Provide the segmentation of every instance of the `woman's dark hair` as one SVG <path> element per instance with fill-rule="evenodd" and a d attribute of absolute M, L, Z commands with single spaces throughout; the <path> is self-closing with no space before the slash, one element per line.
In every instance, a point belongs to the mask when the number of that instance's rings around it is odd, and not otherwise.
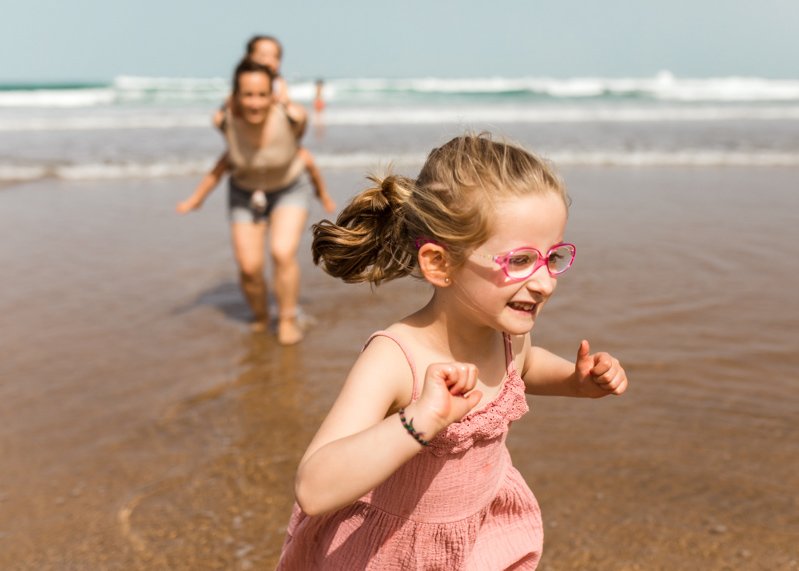
<path fill-rule="evenodd" d="M 242 74 L 254 72 L 266 74 L 269 79 L 270 86 L 270 90 L 275 76 L 271 69 L 261 64 L 259 64 L 245 57 L 240 62 L 235 69 L 232 82 L 232 91 L 234 95 L 239 94 L 239 79 Z"/>

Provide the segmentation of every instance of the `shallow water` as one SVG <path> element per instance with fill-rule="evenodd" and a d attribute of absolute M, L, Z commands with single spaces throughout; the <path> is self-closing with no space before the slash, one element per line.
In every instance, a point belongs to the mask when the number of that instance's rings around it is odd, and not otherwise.
<path fill-rule="evenodd" d="M 199 213 L 181 219 L 171 211 L 197 180 L 176 178 L 139 181 L 89 182 L 42 181 L 0 189 L 0 225 L 8 239 L 0 243 L 0 325 L 0 569 L 260 569 L 274 566 L 291 507 L 292 479 L 298 461 L 366 336 L 416 308 L 429 295 L 423 283 L 406 280 L 371 289 L 338 283 L 311 265 L 307 236 L 303 249 L 303 307 L 318 323 L 300 347 L 280 348 L 271 335 L 250 335 L 246 328 L 247 313 L 235 282 L 220 190 Z M 567 237 L 578 245 L 578 258 L 536 327 L 537 342 L 565 356 L 573 355 L 582 337 L 622 358 L 633 384 L 626 396 L 595 401 L 531 398 L 531 413 L 514 425 L 509 441 L 514 460 L 543 505 L 546 539 L 541 569 L 791 569 L 797 567 L 799 453 L 797 377 L 799 326 L 793 285 L 797 277 L 796 169 L 574 168 L 563 170 L 574 200 Z M 361 171 L 329 170 L 329 185 L 340 204 L 363 184 Z"/>

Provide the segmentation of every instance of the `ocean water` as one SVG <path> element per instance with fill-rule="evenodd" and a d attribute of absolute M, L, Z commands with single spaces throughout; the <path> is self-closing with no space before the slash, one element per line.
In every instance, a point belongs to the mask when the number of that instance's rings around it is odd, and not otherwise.
<path fill-rule="evenodd" d="M 799 80 L 780 80 L 749 77 L 682 78 L 663 72 L 645 78 L 609 78 L 335 79 L 325 82 L 326 111 L 313 119 L 303 143 L 314 152 L 321 167 L 360 167 L 419 162 L 433 146 L 465 130 L 488 130 L 521 143 L 562 165 L 672 166 L 799 166 Z M 210 117 L 229 91 L 226 78 L 156 78 L 123 76 L 108 82 L 65 84 L 0 85 L 0 183 L 47 178 L 84 180 L 191 175 L 202 173 L 224 147 L 221 137 L 211 128 Z M 289 78 L 291 97 L 308 105 L 314 92 L 313 81 Z"/>

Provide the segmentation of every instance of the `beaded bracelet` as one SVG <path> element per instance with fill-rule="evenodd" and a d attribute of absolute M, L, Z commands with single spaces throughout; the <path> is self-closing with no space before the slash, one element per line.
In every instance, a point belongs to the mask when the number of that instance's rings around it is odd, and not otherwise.
<path fill-rule="evenodd" d="M 418 442 L 424 446 L 428 446 L 430 442 L 422 438 L 423 433 L 416 430 L 413 426 L 413 418 L 409 421 L 406 420 L 404 408 L 400 408 L 398 412 L 399 412 L 399 417 L 401 421 L 403 426 L 410 435 Z"/>

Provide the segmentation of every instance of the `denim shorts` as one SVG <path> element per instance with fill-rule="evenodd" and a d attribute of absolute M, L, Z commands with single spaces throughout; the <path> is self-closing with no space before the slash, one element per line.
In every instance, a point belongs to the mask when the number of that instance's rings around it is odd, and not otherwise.
<path fill-rule="evenodd" d="M 303 172 L 294 182 L 284 188 L 268 192 L 247 190 L 240 187 L 229 176 L 228 185 L 229 189 L 228 196 L 229 220 L 234 223 L 258 223 L 267 221 L 273 209 L 285 206 L 299 207 L 309 211 L 312 198 L 312 190 L 307 174 Z"/>

